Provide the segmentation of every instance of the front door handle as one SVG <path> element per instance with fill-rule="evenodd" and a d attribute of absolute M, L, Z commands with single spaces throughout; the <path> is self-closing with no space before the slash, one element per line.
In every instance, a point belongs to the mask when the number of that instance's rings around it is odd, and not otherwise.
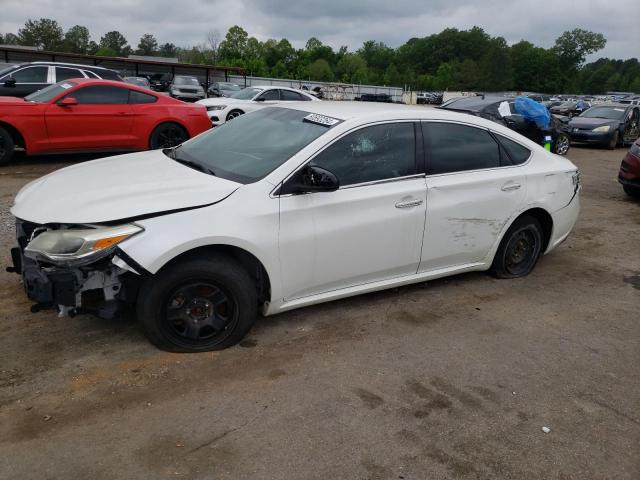
<path fill-rule="evenodd" d="M 400 209 L 405 208 L 410 208 L 421 205 L 423 202 L 423 200 L 412 200 L 408 201 L 395 203 L 395 207 Z"/>
<path fill-rule="evenodd" d="M 508 191 L 512 191 L 517 190 L 522 187 L 521 186 L 521 185 L 517 183 L 506 183 L 508 184 L 504 184 L 501 188 L 501 190 L 506 192 Z"/>

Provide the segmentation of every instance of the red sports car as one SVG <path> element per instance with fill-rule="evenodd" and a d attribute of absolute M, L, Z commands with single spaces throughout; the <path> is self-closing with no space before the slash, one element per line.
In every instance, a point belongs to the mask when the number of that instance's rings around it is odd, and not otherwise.
<path fill-rule="evenodd" d="M 210 128 L 211 124 L 204 106 L 186 103 L 152 91 L 121 82 L 92 79 L 71 79 L 49 86 L 24 98 L 0 97 L 0 164 L 9 162 L 16 150 L 23 150 L 28 154 L 98 151 L 124 151 L 154 149 L 174 146 Z"/>

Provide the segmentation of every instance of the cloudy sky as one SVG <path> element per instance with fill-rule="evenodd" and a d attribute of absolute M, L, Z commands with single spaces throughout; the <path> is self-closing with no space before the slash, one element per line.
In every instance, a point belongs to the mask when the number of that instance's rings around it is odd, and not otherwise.
<path fill-rule="evenodd" d="M 88 26 L 95 41 L 108 30 L 119 30 L 135 48 L 142 33 L 153 33 L 160 43 L 171 42 L 183 47 L 204 42 L 208 31 L 216 29 L 224 35 L 230 26 L 237 24 L 261 40 L 286 37 L 297 47 L 302 47 L 309 37 L 314 36 L 336 48 L 343 44 L 355 51 L 367 39 L 380 40 L 395 48 L 412 37 L 436 33 L 447 27 L 463 29 L 478 25 L 491 34 L 503 36 L 511 43 L 524 39 L 548 48 L 563 31 L 579 27 L 603 33 L 608 40 L 606 48 L 596 55 L 614 58 L 640 57 L 640 0 L 361 0 L 357 2 L 345 0 L 14 0 L 0 0 L 0 33 L 17 32 L 27 19 L 54 18 L 66 29 L 76 24 Z"/>

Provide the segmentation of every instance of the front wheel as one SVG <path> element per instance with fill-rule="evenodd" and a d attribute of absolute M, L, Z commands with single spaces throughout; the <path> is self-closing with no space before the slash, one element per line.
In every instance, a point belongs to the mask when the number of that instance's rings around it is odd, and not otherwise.
<path fill-rule="evenodd" d="M 615 149 L 618 143 L 619 137 L 619 132 L 616 130 L 613 135 L 608 145 L 607 144 L 608 149 L 612 150 Z"/>
<path fill-rule="evenodd" d="M 152 133 L 149 140 L 149 145 L 150 149 L 170 148 L 178 145 L 189 139 L 189 136 L 183 127 L 174 123 L 162 123 L 155 128 Z"/>
<path fill-rule="evenodd" d="M 565 155 L 568 151 L 570 147 L 570 140 L 568 135 L 562 133 L 557 136 L 555 147 L 553 152 L 560 155 Z"/>
<path fill-rule="evenodd" d="M 232 110 L 228 115 L 227 114 L 226 121 L 229 121 L 242 115 L 245 112 L 243 112 L 239 110 Z"/>
<path fill-rule="evenodd" d="M 4 165 L 9 163 L 13 157 L 15 150 L 15 144 L 12 137 L 4 128 L 0 127 L 0 165 Z"/>
<path fill-rule="evenodd" d="M 496 253 L 491 269 L 491 273 L 498 278 L 515 278 L 528 275 L 534 268 L 542 252 L 543 238 L 543 233 L 541 225 L 535 218 L 528 216 L 524 216 L 517 219 L 509 229 L 502 240 Z"/>
<path fill-rule="evenodd" d="M 198 352 L 223 349 L 238 343 L 248 332 L 256 320 L 258 303 L 255 283 L 241 265 L 228 257 L 220 255 L 207 255 L 185 259 L 173 264 L 145 281 L 138 295 L 137 314 L 146 335 L 152 343 L 162 350 L 177 352 Z"/>

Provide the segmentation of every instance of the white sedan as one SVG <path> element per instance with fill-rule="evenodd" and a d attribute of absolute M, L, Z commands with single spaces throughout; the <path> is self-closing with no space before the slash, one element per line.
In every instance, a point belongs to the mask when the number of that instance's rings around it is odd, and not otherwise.
<path fill-rule="evenodd" d="M 527 276 L 539 259 L 566 239 L 578 217 L 580 184 L 578 170 L 568 159 L 549 152 L 511 130 L 488 120 L 443 110 L 352 102 L 302 102 L 262 109 L 202 134 L 177 147 L 101 159 L 62 169 L 28 184 L 20 192 L 11 211 L 16 218 L 18 246 L 12 250 L 15 271 L 21 274 L 27 294 L 36 304 L 35 310 L 55 307 L 60 314 L 93 313 L 103 317 L 115 316 L 127 306 L 135 308 L 148 338 L 158 347 L 173 351 L 198 351 L 225 348 L 242 340 L 260 313 L 270 315 L 299 307 L 469 271 L 488 270 L 499 279 Z"/>
<path fill-rule="evenodd" d="M 226 122 L 243 114 L 248 113 L 269 106 L 285 102 L 304 101 L 320 101 L 315 96 L 303 91 L 285 87 L 273 86 L 251 86 L 243 89 L 227 97 L 211 98 L 201 100 L 196 102 L 205 106 L 213 126 L 218 126 Z"/>

